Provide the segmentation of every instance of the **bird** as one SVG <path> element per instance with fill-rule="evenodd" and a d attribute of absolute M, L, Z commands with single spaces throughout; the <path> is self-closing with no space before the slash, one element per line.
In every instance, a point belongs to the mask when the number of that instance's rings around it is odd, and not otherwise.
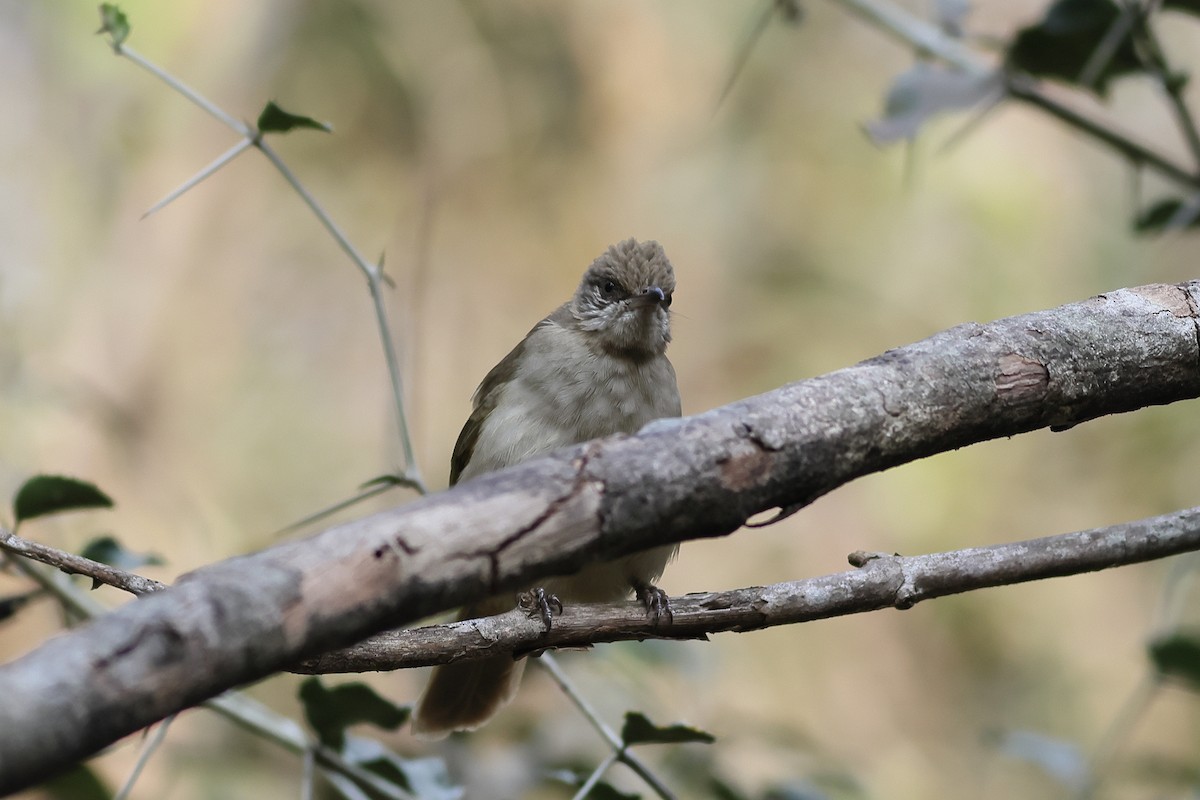
<path fill-rule="evenodd" d="M 665 352 L 671 340 L 670 312 L 675 286 L 674 269 L 658 241 L 629 239 L 611 245 L 589 265 L 571 299 L 544 318 L 486 375 L 472 397 L 472 411 L 457 440 L 451 458 L 450 485 L 585 441 L 620 433 L 631 434 L 655 419 L 682 415 L 675 371 Z M 441 739 L 453 732 L 478 729 L 517 693 L 525 662 L 504 654 L 437 666 L 413 711 L 413 734 L 427 740 Z M 591 563 L 574 575 L 552 578 L 521 596 L 523 608 L 532 603 L 549 628 L 552 609 L 561 612 L 562 603 L 604 602 L 627 598 L 631 590 L 644 602 L 652 619 L 670 618 L 669 598 L 654 585 L 678 548 L 668 544 L 610 561 Z M 501 613 L 513 608 L 513 597 L 496 596 L 460 610 L 460 621 Z"/>

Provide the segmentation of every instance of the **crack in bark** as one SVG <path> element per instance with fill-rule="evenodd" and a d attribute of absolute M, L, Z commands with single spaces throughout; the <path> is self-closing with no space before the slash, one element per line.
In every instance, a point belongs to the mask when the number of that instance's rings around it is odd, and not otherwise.
<path fill-rule="evenodd" d="M 1179 287 L 1183 293 L 1190 311 L 1190 315 L 1196 340 L 1196 348 L 1197 366 L 1200 370 L 1200 310 L 1192 293 L 1185 288 Z"/>
<path fill-rule="evenodd" d="M 489 593 L 497 594 L 500 571 L 499 560 L 505 550 L 542 526 L 572 500 L 577 497 L 582 488 L 589 483 L 604 483 L 586 474 L 587 467 L 592 446 L 583 447 L 579 458 L 574 463 L 575 475 L 569 488 L 563 493 L 549 502 L 546 506 L 534 519 L 509 534 L 493 547 L 451 555 L 455 559 L 471 559 L 483 557 L 488 559 L 488 581 Z M 597 524 L 602 527 L 603 520 L 599 519 Z"/>

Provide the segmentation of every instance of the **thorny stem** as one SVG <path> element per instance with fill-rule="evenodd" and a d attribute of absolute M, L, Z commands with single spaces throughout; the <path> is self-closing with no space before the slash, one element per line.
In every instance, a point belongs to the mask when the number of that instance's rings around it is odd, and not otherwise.
<path fill-rule="evenodd" d="M 382 269 L 366 261 L 358 252 L 324 209 L 253 126 L 240 122 L 169 73 L 122 43 L 115 47 L 116 51 L 146 70 L 243 137 L 246 141 L 236 146 L 199 174 L 155 206 L 149 213 L 160 208 L 223 165 L 251 144 L 262 152 L 303 200 L 329 234 L 367 278 L 388 370 L 404 461 L 405 479 L 420 493 L 426 493 L 415 459 L 404 403 L 403 385 L 387 312 L 380 288 L 383 277 Z"/>
<path fill-rule="evenodd" d="M 256 146 L 271 162 L 309 207 L 321 223 L 342 249 L 362 271 L 368 282 L 389 374 L 406 470 L 405 478 L 413 484 L 422 495 L 426 490 L 420 478 L 412 446 L 403 400 L 404 395 L 398 359 L 394 345 L 386 307 L 381 290 L 383 272 L 381 268 L 371 264 L 362 257 L 312 195 L 271 147 L 259 137 L 256 141 Z"/>
<path fill-rule="evenodd" d="M 252 139 L 256 133 L 251 126 L 237 120 L 197 92 L 126 45 L 121 44 L 116 46 L 116 51 L 149 72 L 224 124 L 245 138 Z"/>

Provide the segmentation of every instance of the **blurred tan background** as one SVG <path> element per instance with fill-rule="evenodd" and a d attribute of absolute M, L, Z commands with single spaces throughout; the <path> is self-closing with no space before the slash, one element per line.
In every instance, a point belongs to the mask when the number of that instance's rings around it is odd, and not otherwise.
<path fill-rule="evenodd" d="M 1038 310 L 1128 285 L 1195 278 L 1193 239 L 1141 240 L 1131 233 L 1130 173 L 1115 156 L 1032 110 L 1006 104 L 950 153 L 937 148 L 964 120 L 940 123 L 916 147 L 907 183 L 904 147 L 876 150 L 859 128 L 879 113 L 889 80 L 912 63 L 912 55 L 828 2 L 808 2 L 802 25 L 771 24 L 723 105 L 717 102 L 738 53 L 766 6 L 763 2 L 592 0 L 584 2 L 137 2 L 123 3 L 134 27 L 129 44 L 236 116 L 252 121 L 266 100 L 331 123 L 336 134 L 293 133 L 274 144 L 365 255 L 386 254 L 417 459 L 430 486 L 444 488 L 450 451 L 479 378 L 543 315 L 570 295 L 584 267 L 611 242 L 630 236 L 661 240 L 678 272 L 673 356 L 688 414 L 850 364 L 953 325 Z M 253 151 L 149 220 L 141 212 L 235 142 L 234 134 L 105 46 L 92 2 L 0 0 L 0 495 L 41 471 L 93 480 L 117 500 L 116 510 L 30 523 L 22 533 L 69 550 L 104 532 L 168 562 L 145 572 L 165 581 L 204 564 L 272 544 L 277 529 L 346 496 L 400 459 L 380 348 L 364 281 L 270 166 Z M 1140 679 L 1169 564 L 1162 563 L 931 602 L 904 613 L 881 613 L 696 643 L 610 646 L 562 660 L 612 722 L 633 707 L 662 722 L 685 720 L 716 734 L 717 745 L 646 752 L 663 770 L 706 760 L 743 792 L 805 780 L 839 797 L 1064 797 L 1064 786 L 994 747 L 994 731 L 1033 731 L 1092 748 Z M 919 553 L 1039 536 L 1133 519 L 1196 504 L 1200 429 L 1191 403 L 965 449 L 858 481 L 775 527 L 687 545 L 661 583 L 671 593 L 739 587 L 840 571 L 852 549 Z M 528 786 L 520 737 L 532 737 L 543 758 L 597 764 L 606 749 L 543 674 L 532 669 L 516 706 L 468 742 L 431 747 L 403 733 L 384 738 L 406 755 L 449 755 L 455 775 L 516 796 Z M 300 763 L 203 711 L 179 719 L 133 797 L 295 797 Z M 1196 766 L 1200 712 L 1195 696 L 1168 689 L 1130 734 L 1131 760 Z M 1116 84 L 1110 112 L 1127 127 L 1180 158 L 1184 152 L 1153 87 L 1132 79 Z M 0 626 L 0 659 L 17 657 L 60 626 L 55 608 L 42 602 Z M 968 27 L 1001 38 L 1039 15 L 1042 2 L 980 3 Z M 134 737 L 99 758 L 95 769 L 119 785 L 138 752 Z M 296 679 L 285 675 L 250 690 L 277 709 L 294 715 Z M 1163 17 L 1170 53 L 1197 53 L 1196 24 Z M 421 674 L 371 676 L 372 684 L 400 702 L 415 698 Z M 410 499 L 398 491 L 354 514 Z M 24 585 L 0 574 L 0 595 Z"/>

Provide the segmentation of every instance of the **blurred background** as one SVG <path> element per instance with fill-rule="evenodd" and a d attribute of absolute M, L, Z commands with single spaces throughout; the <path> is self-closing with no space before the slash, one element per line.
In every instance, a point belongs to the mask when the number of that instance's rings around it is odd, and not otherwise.
<path fill-rule="evenodd" d="M 832 3 L 807 2 L 801 23 L 771 22 L 722 103 L 722 91 L 768 4 L 750 0 L 607 0 L 488 2 L 129 0 L 130 45 L 237 117 L 252 121 L 267 100 L 332 124 L 335 133 L 293 132 L 273 144 L 366 256 L 385 255 L 417 461 L 431 488 L 444 488 L 450 452 L 477 382 L 539 318 L 570 296 L 583 269 L 610 243 L 630 236 L 660 240 L 678 272 L 672 351 L 687 414 L 855 363 L 953 325 L 1039 310 L 1125 286 L 1196 278 L 1190 238 L 1141 239 L 1132 232 L 1131 173 L 1115 155 L 1032 109 L 1007 102 L 950 150 L 941 147 L 966 118 L 937 123 L 915 146 L 878 150 L 862 132 L 913 55 Z M 234 134 L 105 45 L 93 2 L 0 2 L 0 407 L 0 496 L 42 471 L 93 480 L 117 501 L 116 509 L 28 523 L 22 534 L 73 551 L 103 532 L 167 562 L 142 571 L 164 581 L 214 561 L 271 545 L 282 527 L 354 493 L 360 483 L 397 467 L 400 454 L 381 349 L 364 280 L 266 161 L 253 151 L 145 221 L 144 210 L 237 141 Z M 1171 564 L 1165 562 L 933 601 L 917 607 L 690 643 L 613 644 L 560 660 L 614 725 L 628 708 L 712 731 L 718 743 L 644 751 L 683 796 L 707 796 L 694 778 L 713 774 L 748 798 L 782 786 L 830 797 L 1064 797 L 1065 783 L 1001 744 L 1012 731 L 1091 751 L 1141 680 Z M 841 571 L 853 549 L 919 553 L 1009 541 L 1115 523 L 1195 505 L 1200 433 L 1193 404 L 1183 404 L 967 448 L 857 481 L 774 527 L 686 545 L 661 582 L 671 594 L 755 585 Z M 441 756 L 478 797 L 569 797 L 545 771 L 599 763 L 607 748 L 541 671 L 532 668 L 516 705 L 476 735 L 433 746 L 402 732 L 381 737 L 406 756 Z M 177 720 L 132 796 L 161 798 L 288 797 L 298 792 L 300 761 L 201 710 Z M 1127 737 L 1118 773 L 1197 770 L 1200 712 L 1196 696 L 1167 688 Z M 1133 78 L 1114 85 L 1106 114 L 1178 159 L 1186 155 L 1155 86 Z M 16 658 L 61 626 L 56 606 L 44 600 L 0 626 L 0 660 Z M 968 28 L 1003 40 L 1042 14 L 1041 1 L 978 3 Z M 1160 31 L 1183 67 L 1200 42 L 1194 20 L 1166 17 Z M 297 715 L 296 676 L 278 676 L 249 690 L 276 710 Z M 136 736 L 96 760 L 96 773 L 118 786 L 137 758 Z M 366 677 L 397 703 L 416 698 L 421 671 Z M 350 512 L 351 517 L 412 499 L 400 490 Z M 627 791 L 644 791 L 617 768 L 611 780 Z M 0 573 L 0 596 L 25 585 Z M 95 596 L 114 605 L 127 599 L 106 587 Z M 1143 782 L 1120 797 L 1155 796 Z M 926 16 L 932 3 L 907 2 L 904 7 Z"/>

